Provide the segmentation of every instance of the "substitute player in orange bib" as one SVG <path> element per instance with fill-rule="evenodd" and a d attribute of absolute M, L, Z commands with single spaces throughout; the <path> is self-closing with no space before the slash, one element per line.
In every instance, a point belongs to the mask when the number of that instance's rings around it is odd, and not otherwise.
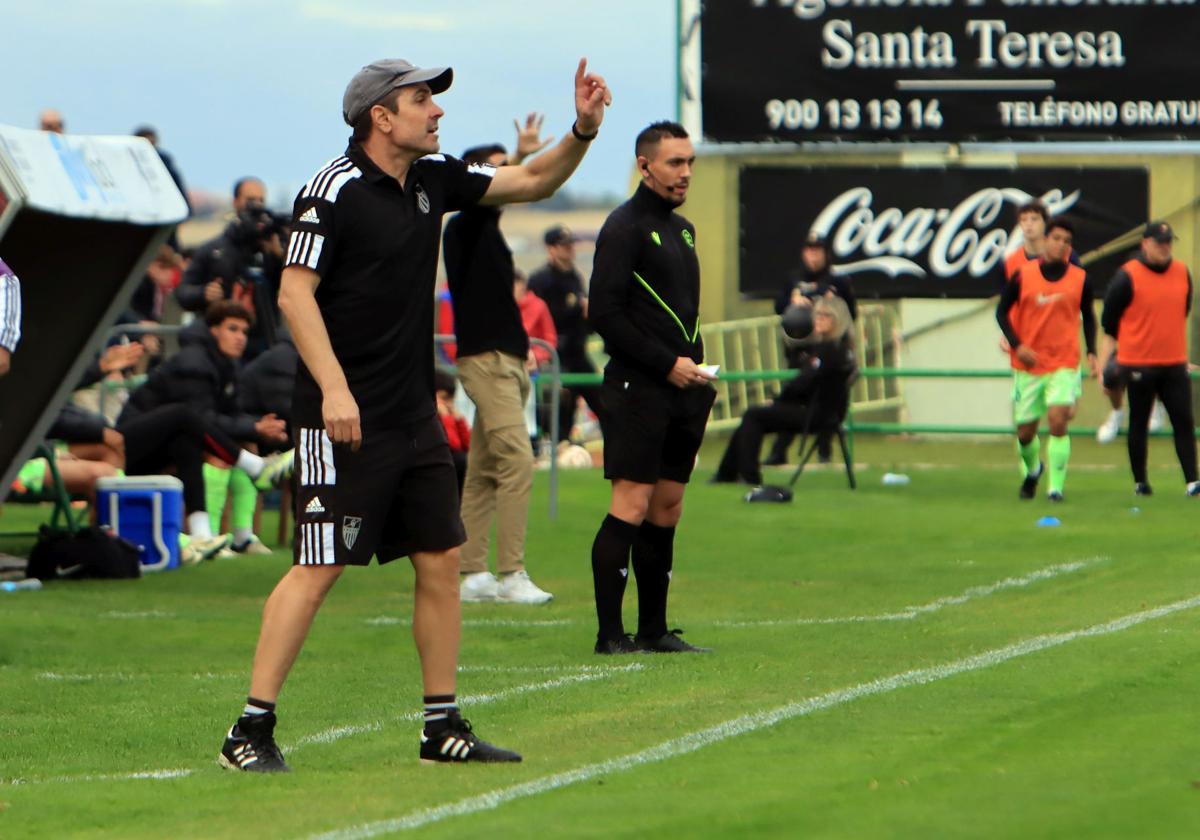
<path fill-rule="evenodd" d="M 1096 376 L 1094 296 L 1084 269 L 1069 262 L 1075 229 L 1069 221 L 1056 218 L 1048 224 L 1042 258 L 1026 262 L 1004 287 L 997 309 L 997 320 L 1012 350 L 1014 413 L 1023 478 L 1019 494 L 1022 499 L 1032 499 L 1045 466 L 1040 457 L 1039 424 L 1044 415 L 1051 435 L 1046 448 L 1050 473 L 1047 499 L 1062 502 L 1070 450 L 1068 425 L 1081 390 L 1079 364 L 1081 359 L 1079 335 L 1082 320 L 1090 376 Z"/>

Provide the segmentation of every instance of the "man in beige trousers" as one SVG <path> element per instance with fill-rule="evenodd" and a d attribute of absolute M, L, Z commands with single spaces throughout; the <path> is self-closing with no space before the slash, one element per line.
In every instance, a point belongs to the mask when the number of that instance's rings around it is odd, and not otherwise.
<path fill-rule="evenodd" d="M 553 597 L 533 583 L 524 567 L 525 539 L 534 462 L 523 411 L 531 389 L 528 371 L 533 357 L 513 293 L 513 258 L 499 227 L 499 208 L 478 206 L 451 217 L 444 234 L 444 252 L 455 323 L 458 375 L 476 408 L 463 491 L 461 514 L 468 538 L 461 551 L 460 599 L 465 602 L 497 601 L 540 605 Z M 510 159 L 499 144 L 470 148 L 462 157 L 468 165 L 513 165 L 546 144 L 538 139 L 539 118 L 532 114 L 518 132 L 517 153 Z M 488 569 L 489 539 L 493 521 L 496 529 L 497 578 Z"/>

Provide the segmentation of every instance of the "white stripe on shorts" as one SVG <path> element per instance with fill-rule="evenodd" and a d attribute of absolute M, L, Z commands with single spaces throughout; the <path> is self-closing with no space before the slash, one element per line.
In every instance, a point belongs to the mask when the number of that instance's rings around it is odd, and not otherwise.
<path fill-rule="evenodd" d="M 332 443 L 324 430 L 308 429 L 301 428 L 300 433 L 300 482 L 301 486 L 332 485 L 336 483 L 336 470 L 334 464 Z"/>

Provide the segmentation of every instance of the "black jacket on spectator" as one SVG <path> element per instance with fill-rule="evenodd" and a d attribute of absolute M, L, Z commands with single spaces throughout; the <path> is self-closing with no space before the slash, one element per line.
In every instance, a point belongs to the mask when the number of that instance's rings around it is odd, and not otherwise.
<path fill-rule="evenodd" d="M 239 396 L 242 410 L 256 417 L 272 413 L 290 423 L 294 383 L 299 357 L 291 337 L 284 332 L 274 346 L 244 367 L 240 376 Z"/>
<path fill-rule="evenodd" d="M 144 384 L 132 393 L 117 422 L 118 427 L 128 420 L 164 405 L 184 404 L 203 419 L 238 440 L 257 440 L 256 417 L 242 411 L 239 401 L 239 379 L 238 362 L 221 354 L 210 335 L 208 340 L 185 347 L 154 370 Z"/>
<path fill-rule="evenodd" d="M 778 399 L 785 402 L 817 403 L 820 414 L 824 416 L 838 414 L 848 399 L 849 376 L 855 368 L 855 355 L 843 341 L 820 341 L 803 347 L 798 355 L 797 376 L 785 382 Z"/>
<path fill-rule="evenodd" d="M 583 313 L 583 300 L 585 293 L 582 275 L 573 267 L 567 271 L 561 271 L 548 263 L 528 276 L 528 288 L 547 303 L 558 337 L 558 350 L 561 356 L 575 358 L 586 355 L 586 344 L 590 329 Z"/>
<path fill-rule="evenodd" d="M 775 312 L 781 315 L 791 301 L 792 291 L 797 290 L 812 302 L 831 290 L 846 303 L 851 319 L 857 320 L 857 302 L 852 286 L 847 278 L 831 274 L 827 269 L 817 272 L 810 272 L 803 266 L 792 271 L 775 302 Z"/>
<path fill-rule="evenodd" d="M 208 306 L 204 290 L 207 283 L 220 278 L 223 285 L 223 298 L 248 303 L 256 322 L 250 329 L 246 358 L 250 359 L 275 342 L 278 319 L 277 304 L 282 262 L 271 254 L 262 252 L 257 242 L 244 242 L 238 233 L 237 221 L 231 223 L 220 236 L 200 246 L 184 273 L 175 295 L 185 310 L 202 313 Z M 245 283 L 250 290 L 248 301 L 238 293 L 238 283 Z M 261 269 L 261 277 L 255 278 L 256 269 Z"/>

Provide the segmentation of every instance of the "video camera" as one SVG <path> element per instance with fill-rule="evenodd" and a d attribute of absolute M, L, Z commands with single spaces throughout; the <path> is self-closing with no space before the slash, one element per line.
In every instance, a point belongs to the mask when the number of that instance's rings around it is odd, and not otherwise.
<path fill-rule="evenodd" d="M 276 234 L 285 239 L 290 221 L 288 217 L 276 214 L 257 202 L 250 202 L 238 214 L 231 231 L 232 236 L 238 244 L 247 245 L 264 241 Z"/>

